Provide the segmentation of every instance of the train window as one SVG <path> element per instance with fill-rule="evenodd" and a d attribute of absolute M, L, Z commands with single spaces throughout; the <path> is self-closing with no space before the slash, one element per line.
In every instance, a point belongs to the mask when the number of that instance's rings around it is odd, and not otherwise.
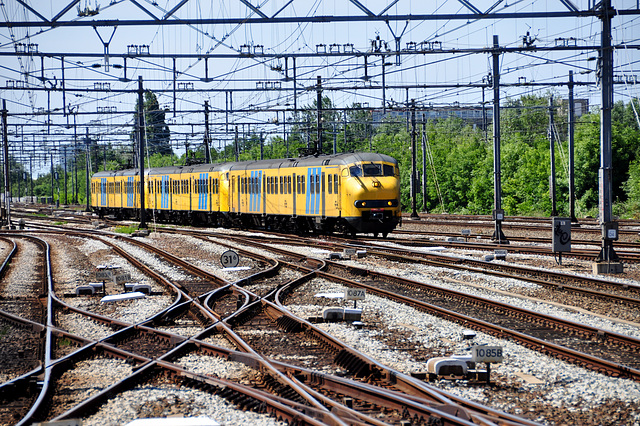
<path fill-rule="evenodd" d="M 383 164 L 383 175 L 386 176 L 394 176 L 395 174 L 394 166 L 385 164 Z"/>
<path fill-rule="evenodd" d="M 354 165 L 349 168 L 350 174 L 353 177 L 358 177 L 362 176 L 362 170 L 359 165 Z"/>
<path fill-rule="evenodd" d="M 304 194 L 306 193 L 306 180 L 305 176 L 301 176 L 301 193 Z"/>
<path fill-rule="evenodd" d="M 320 175 L 316 175 L 315 182 L 315 190 L 317 194 L 320 194 Z"/>
<path fill-rule="evenodd" d="M 331 194 L 332 194 L 332 176 L 330 173 L 327 177 L 328 183 L 328 193 Z"/>
<path fill-rule="evenodd" d="M 277 194 L 278 194 L 278 177 L 276 177 L 278 176 L 274 177 L 274 193 Z"/>
<path fill-rule="evenodd" d="M 338 176 L 337 174 L 334 174 L 334 193 L 337 194 L 339 193 L 339 189 Z"/>
<path fill-rule="evenodd" d="M 311 175 L 309 181 L 309 193 L 311 194 L 315 194 L 316 190 L 315 192 L 314 178 L 313 175 Z"/>
<path fill-rule="evenodd" d="M 271 177 L 267 177 L 266 180 L 266 193 L 269 194 L 271 193 Z"/>
<path fill-rule="evenodd" d="M 370 163 L 366 164 L 363 164 L 364 177 L 365 176 L 382 176 L 382 169 L 380 164 Z"/>
<path fill-rule="evenodd" d="M 301 193 L 301 176 L 297 176 L 296 183 L 296 193 L 299 194 Z"/>
<path fill-rule="evenodd" d="M 280 175 L 279 180 L 280 193 L 284 193 L 283 189 L 284 183 L 284 177 Z"/>

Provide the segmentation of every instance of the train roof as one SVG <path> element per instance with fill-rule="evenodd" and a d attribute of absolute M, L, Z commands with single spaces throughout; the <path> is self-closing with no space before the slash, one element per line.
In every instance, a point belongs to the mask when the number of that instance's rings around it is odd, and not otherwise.
<path fill-rule="evenodd" d="M 171 166 L 151 168 L 145 169 L 145 175 L 162 175 L 188 173 L 227 172 L 233 170 L 264 169 L 276 169 L 284 167 L 309 167 L 333 165 L 345 165 L 360 162 L 386 162 L 396 164 L 398 163 L 393 157 L 383 154 L 367 152 L 358 152 L 354 153 L 346 153 L 283 159 L 274 159 L 251 161 L 217 163 L 207 164 L 201 164 L 189 166 Z M 119 171 L 103 171 L 95 173 L 92 177 L 99 178 L 118 176 L 135 176 L 139 174 L 139 169 L 133 168 Z"/>
<path fill-rule="evenodd" d="M 397 162 L 394 158 L 384 154 L 372 153 L 364 153 L 347 153 L 331 155 L 312 156 L 296 158 L 249 161 L 234 163 L 228 163 L 228 167 L 222 167 L 220 171 L 235 170 L 258 169 L 272 169 L 284 167 L 306 167 L 334 165 L 345 165 L 360 162 L 388 162 L 396 164 Z"/>

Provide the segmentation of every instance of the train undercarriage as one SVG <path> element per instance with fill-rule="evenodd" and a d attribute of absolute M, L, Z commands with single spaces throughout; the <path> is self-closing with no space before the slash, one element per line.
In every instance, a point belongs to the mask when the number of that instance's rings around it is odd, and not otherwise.
<path fill-rule="evenodd" d="M 339 217 L 301 216 L 249 214 L 245 213 L 187 211 L 164 210 L 146 210 L 147 221 L 153 221 L 161 223 L 175 223 L 196 226 L 223 227 L 246 229 L 255 229 L 303 235 L 308 234 L 341 234 L 347 236 L 354 236 L 358 234 L 370 234 L 386 236 L 400 223 L 399 218 L 392 216 L 392 211 L 376 212 L 363 212 L 362 217 L 351 217 L 347 218 Z M 96 212 L 100 218 L 111 216 L 118 220 L 127 219 L 139 220 L 139 209 L 120 209 L 96 208 Z"/>

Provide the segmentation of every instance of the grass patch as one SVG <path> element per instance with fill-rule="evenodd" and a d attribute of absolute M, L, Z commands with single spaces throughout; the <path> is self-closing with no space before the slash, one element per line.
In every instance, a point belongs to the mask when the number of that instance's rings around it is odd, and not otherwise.
<path fill-rule="evenodd" d="M 64 225 L 68 224 L 68 221 L 58 221 L 54 222 L 54 225 Z"/>
<path fill-rule="evenodd" d="M 66 338 L 61 338 L 57 340 L 57 343 L 58 347 L 64 347 L 71 346 L 72 342 L 72 341 Z"/>
<path fill-rule="evenodd" d="M 120 225 L 116 226 L 115 231 L 116 233 L 131 234 L 138 230 L 138 225 Z"/>

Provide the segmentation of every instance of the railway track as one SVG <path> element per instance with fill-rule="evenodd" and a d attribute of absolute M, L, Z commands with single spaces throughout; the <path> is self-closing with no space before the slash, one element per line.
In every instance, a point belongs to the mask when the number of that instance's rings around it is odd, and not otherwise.
<path fill-rule="evenodd" d="M 327 262 L 331 270 L 337 271 L 341 275 L 321 272 L 317 273 L 327 278 L 338 279 L 345 276 L 344 283 L 352 286 L 364 288 L 368 291 L 414 306 L 438 316 L 469 325 L 492 334 L 508 336 L 521 342 L 526 346 L 607 374 L 640 380 L 640 365 L 637 360 L 640 349 L 640 339 L 601 330 L 546 315 L 533 312 L 463 293 L 445 290 L 440 287 L 351 266 L 344 267 L 334 262 Z M 271 246 L 262 245 L 263 250 L 274 250 Z M 255 246 L 261 244 L 254 240 L 249 241 Z M 513 324 L 517 319 L 518 330 L 514 329 Z M 246 245 L 246 239 L 235 240 Z"/>
<path fill-rule="evenodd" d="M 286 275 L 266 273 L 264 280 L 251 274 L 234 282 L 215 282 L 212 278 L 200 275 L 194 270 L 187 272 L 194 277 L 173 282 L 177 292 L 184 292 L 184 298 L 145 323 L 128 330 L 129 325 L 111 326 L 113 333 L 95 343 L 94 339 L 81 338 L 56 330 L 55 338 L 67 342 L 67 351 L 64 356 L 70 356 L 87 346 L 113 348 L 121 352 L 126 365 L 132 365 L 137 372 L 141 366 L 154 364 L 156 368 L 148 372 L 147 380 L 132 380 L 122 388 L 124 393 L 148 383 L 169 387 L 187 383 L 209 388 L 211 393 L 218 393 L 222 387 L 211 384 L 211 376 L 182 370 L 173 364 L 179 360 L 174 354 L 184 351 L 188 354 L 214 353 L 218 356 L 237 357 L 252 366 L 268 363 L 254 372 L 256 380 L 249 385 L 253 392 L 265 392 L 273 402 L 268 403 L 233 393 L 228 399 L 255 410 L 276 414 L 270 407 L 277 403 L 287 405 L 292 412 L 309 414 L 303 422 L 315 422 L 329 424 L 356 416 L 360 421 L 375 424 L 373 417 L 383 414 L 383 401 L 394 410 L 386 412 L 385 423 L 396 423 L 401 420 L 430 421 L 439 417 L 443 407 L 442 396 L 436 401 L 425 398 L 426 387 L 404 384 L 404 395 L 397 396 L 397 401 L 406 401 L 407 395 L 419 399 L 418 406 L 405 409 L 400 402 L 392 403 L 386 374 L 376 387 L 375 396 L 355 397 L 365 392 L 360 376 L 354 375 L 355 381 L 342 383 L 331 375 L 324 375 L 320 381 L 317 371 L 302 364 L 290 365 L 256 353 L 239 335 L 241 331 L 230 326 L 242 311 L 252 321 L 248 311 L 253 310 L 263 316 L 254 320 L 259 323 L 268 319 L 273 330 L 293 336 L 309 332 L 299 330 L 307 327 L 304 321 L 283 318 L 285 313 L 278 311 L 275 296 L 278 291 L 284 297 L 290 282 L 299 280 L 311 269 L 316 277 L 324 273 L 298 253 L 292 253 L 285 250 L 277 254 L 275 258 L 281 269 L 288 271 Z M 462 406 L 475 423 L 495 421 L 497 413 L 483 411 L 482 407 L 463 404 L 459 401 L 447 401 L 445 406 Z M 91 408 L 80 409 L 84 402 L 73 403 L 74 407 L 58 415 L 60 419 L 81 413 L 91 413 Z M 110 399 L 107 391 L 101 390 L 90 398 L 90 405 L 103 404 Z M 252 263 L 264 272 L 274 265 L 273 261 L 255 256 Z M 237 249 L 247 243 L 257 249 L 256 242 L 246 238 L 244 242 L 229 244 L 228 248 Z M 260 242 L 287 245 L 294 243 L 281 238 L 272 241 L 263 237 Z M 273 379 L 274 373 L 273 368 L 290 379 L 283 386 L 282 379 Z M 521 423 L 521 418 L 502 417 L 502 422 L 514 424 Z M 225 239 L 231 243 L 231 238 L 220 235 L 214 237 L 200 231 L 209 240 Z M 362 361 L 349 356 L 343 361 L 345 366 L 350 362 L 362 366 Z M 468 420 L 447 418 L 448 424 L 465 424 Z M 120 249 L 128 253 L 131 238 L 119 237 L 127 244 Z M 207 342 L 223 341 L 232 343 L 224 348 Z M 343 413 L 337 419 L 327 414 L 327 406 L 335 413 Z M 169 259 L 165 252 L 155 254 L 158 258 Z M 319 247 L 326 249 L 331 244 L 323 241 Z M 58 315 L 67 307 L 57 308 Z M 351 394 L 344 392 L 345 387 L 351 389 Z M 265 368 L 270 372 L 266 377 L 263 372 Z M 320 405 L 311 404 L 309 397 Z M 89 322 L 101 322 L 93 317 Z M 248 250 L 243 256 L 252 256 Z M 369 256 L 374 249 L 368 248 Z"/>
<path fill-rule="evenodd" d="M 144 325 L 131 326 L 124 324 L 118 324 L 122 327 L 106 338 L 102 339 L 97 343 L 58 330 L 51 326 L 57 342 L 67 342 L 66 346 L 79 348 L 68 353 L 61 353 L 56 356 L 66 361 L 57 363 L 51 370 L 51 374 L 56 378 L 56 383 L 60 384 L 44 401 L 29 419 L 45 418 L 42 413 L 46 412 L 55 419 L 62 419 L 74 415 L 87 412 L 89 403 L 94 404 L 104 398 L 115 388 L 123 386 L 130 388 L 131 384 L 125 385 L 120 383 L 125 381 L 143 383 L 142 378 L 137 381 L 129 378 L 138 375 L 134 372 L 121 381 L 113 384 L 109 384 L 105 389 L 95 389 L 96 393 L 84 402 L 78 402 L 83 397 L 75 397 L 79 393 L 67 389 L 67 385 L 73 382 L 73 373 L 69 377 L 63 367 L 76 364 L 82 358 L 77 358 L 80 353 L 84 353 L 87 347 L 91 346 L 111 349 L 107 358 L 114 356 L 113 351 L 117 352 L 131 363 L 143 366 L 155 363 L 161 365 L 161 360 L 178 347 L 186 343 L 186 338 L 179 335 L 155 329 L 159 324 L 173 321 L 181 316 L 174 313 L 170 315 L 170 310 L 166 310 L 148 321 L 152 328 Z M 303 423 L 314 424 L 318 422 L 332 424 L 342 424 L 344 421 L 327 412 L 325 406 L 316 399 L 308 396 L 310 392 L 322 400 L 317 392 L 307 388 L 306 384 L 296 382 L 276 371 L 268 362 L 262 367 L 271 372 L 269 377 L 280 383 L 280 387 L 270 386 L 274 388 L 290 387 L 286 394 L 290 394 L 292 388 L 300 395 L 307 395 L 303 399 L 307 405 L 311 405 L 310 411 L 316 410 L 312 416 L 306 419 L 299 415 L 301 406 L 296 408 L 297 416 L 293 416 L 292 420 L 299 421 L 303 418 Z M 444 404 L 451 407 L 451 402 L 441 402 L 438 407 L 433 407 L 434 402 L 426 403 L 416 403 L 416 406 L 397 411 L 390 418 L 397 419 L 412 413 L 415 418 L 432 419 L 440 419 L 445 424 L 468 424 L 469 419 L 473 417 L 479 419 L 490 415 L 474 413 L 465 417 L 447 414 L 451 409 L 439 409 Z M 269 311 L 282 322 L 288 322 L 285 327 L 297 327 L 294 323 L 299 320 L 290 317 L 285 321 L 283 317 L 284 312 L 276 313 L 280 308 L 257 295 L 253 294 L 247 298 L 263 305 L 263 310 Z M 176 309 L 182 304 L 190 303 L 199 305 L 198 300 L 190 297 L 177 286 L 171 286 L 179 294 L 171 308 Z M 102 321 L 106 319 L 70 306 L 53 296 L 57 303 L 66 309 L 76 310 L 79 314 L 91 317 L 93 321 Z M 342 349 L 342 360 L 353 368 L 362 363 L 356 359 L 360 356 L 352 352 L 348 357 Z M 215 323 L 217 328 L 224 328 L 223 322 L 215 322 L 217 318 L 212 312 L 206 311 L 200 315 L 208 315 L 211 323 Z M 134 261 L 123 248 L 110 247 L 134 264 Z M 189 271 L 195 275 L 206 276 L 209 280 L 214 281 L 210 274 L 204 273 L 191 266 Z M 523 422 L 515 418 L 504 414 L 502 419 L 508 419 L 507 424 L 519 424 Z M 145 269 L 144 265 L 135 265 L 140 269 L 144 270 L 146 274 L 153 275 L 153 271 Z M 342 407 L 342 412 L 352 414 L 352 408 Z M 247 281 L 256 286 L 256 277 L 252 276 Z M 388 398 L 383 390 L 379 390 L 379 398 Z M 362 402 L 362 410 L 370 410 L 371 406 Z M 266 401 L 251 406 L 268 407 Z M 203 378 L 190 378 L 197 383 L 202 383 Z M 262 272 L 267 275 L 273 273 L 268 269 Z M 161 253 L 164 258 L 172 258 L 166 253 Z M 162 369 L 174 370 L 172 368 L 162 365 Z M 278 416 L 282 416 L 287 411 L 283 409 L 282 413 L 278 412 Z M 205 293 L 199 296 L 201 300 L 205 300 Z M 284 286 L 285 279 L 276 288 Z M 57 410 L 52 410 L 53 405 L 61 408 Z M 324 404 L 331 405 L 328 400 L 323 400 Z M 303 267 L 299 265 L 293 265 L 294 269 Z M 238 285 L 238 291 L 243 292 L 242 287 Z M 236 334 L 231 329 L 227 333 Z M 231 318 L 238 318 L 237 313 Z M 325 339 L 333 340 L 328 335 Z M 211 294 L 215 293 L 217 289 L 213 289 Z M 246 301 L 243 305 L 248 309 Z M 172 321 L 166 321 L 170 316 Z M 139 371 L 146 369 L 142 366 Z M 160 281 L 160 277 L 153 278 Z M 299 404 L 301 400 L 293 402 Z M 303 260 L 302 264 L 309 263 Z M 203 329 L 208 328 L 204 324 Z M 252 349 L 247 353 L 253 353 Z"/>

